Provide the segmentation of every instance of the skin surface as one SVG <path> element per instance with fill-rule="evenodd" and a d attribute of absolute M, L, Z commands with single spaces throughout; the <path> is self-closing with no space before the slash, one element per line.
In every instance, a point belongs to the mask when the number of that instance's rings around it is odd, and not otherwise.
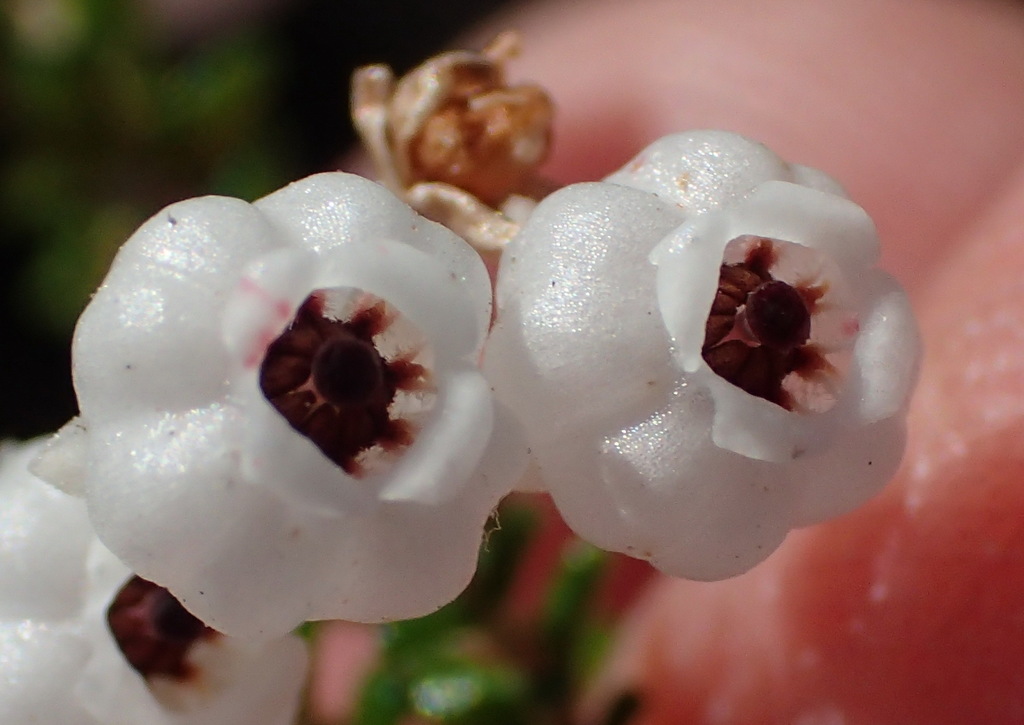
<path fill-rule="evenodd" d="M 883 265 L 909 287 L 927 348 L 921 381 L 910 415 L 910 442 L 902 471 L 882 495 L 844 519 L 793 533 L 771 559 L 741 577 L 714 584 L 658 579 L 628 618 L 613 663 L 580 708 L 580 722 L 596 722 L 603 703 L 623 689 L 640 691 L 644 704 L 633 725 L 735 724 L 892 725 L 1024 722 L 1024 425 L 1024 195 L 1024 3 L 965 0 L 672 0 L 566 0 L 529 5 L 498 19 L 467 44 L 474 48 L 500 28 L 515 27 L 523 33 L 525 54 L 512 65 L 512 77 L 541 83 L 557 102 L 554 155 L 547 173 L 562 182 L 596 179 L 614 170 L 657 136 L 689 128 L 718 127 L 756 137 L 789 160 L 823 169 L 839 180 L 876 221 L 885 247 Z"/>
<path fill-rule="evenodd" d="M 901 473 L 882 495 L 852 516 L 794 533 L 774 556 L 745 576 L 714 584 L 659 580 L 628 621 L 613 667 L 583 707 L 582 721 L 620 688 L 638 689 L 645 699 L 637 725 L 696 723 L 907 724 L 1024 722 L 1024 425 L 1024 281 L 1024 144 L 1024 4 L 931 0 L 783 0 L 777 3 L 651 0 L 641 3 L 593 2 L 540 5 L 505 22 L 524 31 L 526 52 L 512 72 L 541 82 L 559 103 L 552 175 L 563 181 L 599 178 L 658 135 L 693 127 L 720 127 L 757 137 L 786 158 L 823 169 L 839 179 L 876 220 L 885 246 L 883 264 L 910 289 L 927 345 L 921 383 L 910 414 L 910 443 Z"/>

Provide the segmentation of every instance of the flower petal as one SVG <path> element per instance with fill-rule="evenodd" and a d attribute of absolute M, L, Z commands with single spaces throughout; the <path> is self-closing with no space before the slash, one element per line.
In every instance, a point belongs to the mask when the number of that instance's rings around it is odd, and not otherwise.
<path fill-rule="evenodd" d="M 54 683 L 72 682 L 87 660 L 90 650 L 88 644 L 79 637 L 74 626 L 64 625 L 53 625 L 31 620 L 0 623 L 0 723 L 59 723 L 63 725 L 108 725 L 92 718 L 79 704 L 69 689 L 55 690 Z"/>
<path fill-rule="evenodd" d="M 905 410 L 918 377 L 920 362 L 921 339 L 913 312 L 906 294 L 895 280 L 883 271 L 875 270 L 857 279 L 863 298 L 871 302 L 861 315 L 859 335 L 854 350 L 857 377 L 855 390 L 850 393 L 857 398 L 858 416 L 865 424 L 887 418 Z"/>
<path fill-rule="evenodd" d="M 799 463 L 797 475 L 805 481 L 792 525 L 801 526 L 816 523 L 848 513 L 879 492 L 896 473 L 903 456 L 906 440 L 906 425 L 902 417 L 895 416 L 855 428 L 842 438 L 841 444 L 832 446 L 821 455 L 803 458 Z"/>
<path fill-rule="evenodd" d="M 380 499 L 386 501 L 408 501 L 426 504 L 438 504 L 463 491 L 492 436 L 494 424 L 493 402 L 488 384 L 475 366 L 465 365 L 450 371 L 439 382 L 435 407 L 417 439 L 388 472 L 387 483 L 381 488 Z"/>
<path fill-rule="evenodd" d="M 728 210 L 728 222 L 732 238 L 750 234 L 792 242 L 816 249 L 833 258 L 848 275 L 855 276 L 857 272 L 873 267 L 878 261 L 880 249 L 874 223 L 863 209 L 848 199 L 826 192 L 782 181 L 767 181 L 760 185 L 746 198 Z"/>
<path fill-rule="evenodd" d="M 476 355 L 483 338 L 473 333 L 480 331 L 475 324 L 481 307 L 473 305 L 465 287 L 453 283 L 453 272 L 441 264 L 437 258 L 410 245 L 382 238 L 367 240 L 358 247 L 351 245 L 332 250 L 330 256 L 323 259 L 315 283 L 316 288 L 346 288 L 363 290 L 386 300 L 423 332 L 431 342 L 439 366 Z"/>
<path fill-rule="evenodd" d="M 683 370 L 692 373 L 705 365 L 702 355 L 707 319 L 718 287 L 719 271 L 726 246 L 734 237 L 726 216 L 709 212 L 678 228 L 659 242 L 650 255 L 651 262 L 657 266 L 656 287 L 661 318 L 674 346 L 673 354 Z"/>
<path fill-rule="evenodd" d="M 307 250 L 292 247 L 275 250 L 256 257 L 247 265 L 227 298 L 222 319 L 223 341 L 234 367 L 242 369 L 255 369 L 262 362 L 267 348 L 289 324 L 299 306 L 315 287 L 314 281 L 319 261 L 315 254 Z"/>
<path fill-rule="evenodd" d="M 32 474 L 69 495 L 80 497 L 84 495 L 84 484 L 87 473 L 86 469 L 88 452 L 87 445 L 87 431 L 84 423 L 80 417 L 74 417 L 39 447 L 35 458 L 29 462 L 28 469 Z"/>
<path fill-rule="evenodd" d="M 195 575 L 196 562 L 207 560 L 226 534 L 230 520 L 243 516 L 252 504 L 247 490 L 235 473 L 234 459 L 237 455 L 225 430 L 238 412 L 221 405 L 215 405 L 182 413 L 153 412 L 90 427 L 90 475 L 86 486 L 91 518 L 101 540 L 138 575 L 164 586 L 170 581 L 187 579 Z"/>
<path fill-rule="evenodd" d="M 530 438 L 549 437 L 562 428 L 572 429 L 591 417 L 626 414 L 676 375 L 652 290 L 654 270 L 646 258 L 655 241 L 680 223 L 679 211 L 646 193 L 610 184 L 580 184 L 558 191 L 541 202 L 521 232 L 503 254 L 497 293 L 501 312 L 489 339 L 484 368 L 500 400 L 536 428 Z M 536 411 L 547 411 L 540 421 Z"/>
<path fill-rule="evenodd" d="M 845 189 L 838 181 L 827 174 L 815 168 L 790 163 L 793 183 L 844 198 L 849 197 Z"/>
<path fill-rule="evenodd" d="M 383 187 L 355 175 L 333 172 L 315 175 L 294 183 L 256 202 L 255 206 L 265 213 L 292 244 L 312 249 L 327 259 L 342 247 L 355 244 L 361 248 L 380 241 L 400 241 L 434 258 L 450 275 L 448 283 L 457 285 L 469 299 L 466 307 L 476 318 L 476 345 L 480 347 L 490 321 L 491 287 L 486 269 L 477 254 L 459 238 L 443 227 L 419 216 Z"/>
<path fill-rule="evenodd" d="M 664 572 L 693 579 L 714 580 L 742 573 L 769 555 L 782 540 L 789 529 L 787 515 L 798 492 L 783 467 L 770 466 L 711 444 L 707 437 L 710 420 L 717 413 L 699 390 L 685 386 L 649 417 L 604 442 L 602 468 L 607 487 L 631 527 L 630 555 L 646 558 Z"/>
<path fill-rule="evenodd" d="M 677 205 L 689 215 L 702 213 L 745 196 L 759 184 L 772 179 L 791 180 L 790 166 L 762 144 L 733 133 L 711 130 L 697 130 L 665 136 L 648 146 L 644 151 L 618 171 L 606 178 L 606 182 L 620 184 L 652 193 L 663 200 Z"/>
<path fill-rule="evenodd" d="M 3 500 L 0 514 L 0 619 L 58 619 L 70 616 L 81 607 L 85 584 L 84 571 L 86 544 L 92 537 L 84 503 L 47 485 L 27 471 L 27 464 L 39 452 L 42 442 L 19 445 L 5 444 L 0 450 L 0 496 Z"/>
<path fill-rule="evenodd" d="M 92 430 L 95 462 L 89 485 L 90 500 L 96 502 L 96 528 L 109 546 L 141 575 L 167 587 L 193 612 L 211 626 L 230 635 L 263 638 L 289 630 L 308 619 L 375 621 L 421 616 L 449 602 L 465 586 L 473 572 L 483 524 L 492 506 L 512 481 L 495 482 L 501 493 L 492 488 L 472 489 L 443 506 L 369 501 L 365 507 L 323 509 L 291 505 L 268 487 L 251 484 L 242 478 L 237 464 L 237 430 L 248 422 L 230 409 L 216 406 L 203 410 L 122 421 L 125 427 Z"/>
<path fill-rule="evenodd" d="M 86 416 L 108 417 L 146 409 L 182 410 L 221 395 L 228 367 L 220 336 L 220 313 L 228 290 L 234 285 L 240 267 L 250 258 L 273 247 L 269 231 L 259 213 L 243 201 L 208 196 L 172 205 L 145 223 L 120 250 L 105 281 L 83 313 L 76 328 L 73 352 L 75 384 L 81 409 Z"/>

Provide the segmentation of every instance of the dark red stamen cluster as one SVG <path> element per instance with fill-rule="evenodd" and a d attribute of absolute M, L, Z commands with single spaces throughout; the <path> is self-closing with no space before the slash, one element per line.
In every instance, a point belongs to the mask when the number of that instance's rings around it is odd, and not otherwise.
<path fill-rule="evenodd" d="M 764 282 L 747 296 L 745 321 L 752 335 L 764 346 L 782 351 L 794 349 L 806 343 L 810 336 L 811 315 L 803 299 L 797 291 L 787 283 L 775 280 Z"/>
<path fill-rule="evenodd" d="M 187 661 L 190 649 L 197 641 L 214 639 L 220 635 L 186 610 L 167 590 L 136 575 L 124 585 L 115 597 L 107 612 L 108 626 L 119 648 L 130 665 L 144 677 L 163 676 L 184 680 L 195 675 L 193 666 Z"/>
<path fill-rule="evenodd" d="M 260 386 L 264 395 L 296 430 L 309 438 L 330 459 L 350 474 L 357 475 L 363 470 L 357 459 L 364 452 L 376 446 L 388 451 L 409 444 L 412 439 L 411 425 L 406 421 L 393 418 L 389 410 L 399 390 L 413 391 L 424 388 L 426 372 L 423 367 L 404 357 L 388 360 L 380 354 L 373 339 L 392 324 L 384 303 L 380 302 L 359 311 L 346 322 L 325 317 L 322 298 L 315 293 L 304 301 L 291 324 L 268 348 L 260 370 Z"/>
<path fill-rule="evenodd" d="M 810 336 L 812 311 L 823 292 L 820 288 L 796 287 L 774 278 L 769 270 L 777 261 L 773 241 L 764 238 L 754 241 L 743 262 L 721 266 L 718 289 L 707 321 L 702 354 L 709 367 L 717 374 L 747 392 L 791 410 L 794 403 L 783 387 L 783 381 L 791 373 L 807 375 L 829 365 L 813 345 L 806 344 Z"/>

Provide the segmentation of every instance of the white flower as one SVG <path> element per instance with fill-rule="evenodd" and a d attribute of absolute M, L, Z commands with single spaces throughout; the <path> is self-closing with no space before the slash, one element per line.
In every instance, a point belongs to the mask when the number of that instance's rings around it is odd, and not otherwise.
<path fill-rule="evenodd" d="M 46 478 L 85 496 L 100 539 L 140 575 L 167 587 L 207 624 L 229 634 L 260 636 L 283 633 L 306 619 L 385 620 L 423 615 L 454 599 L 472 576 L 485 520 L 520 470 L 521 449 L 476 365 L 490 318 L 490 283 L 483 264 L 469 246 L 447 230 L 416 215 L 388 191 L 355 175 L 332 173 L 307 178 L 254 203 L 211 197 L 177 203 L 153 217 L 126 243 L 77 326 L 72 367 L 82 415 L 65 428 L 37 468 Z"/>
<path fill-rule="evenodd" d="M 291 636 L 256 645 L 205 632 L 202 637 L 183 638 L 180 623 L 190 618 L 163 589 L 148 584 L 149 601 L 162 609 L 136 607 L 126 628 L 125 607 L 112 604 L 127 581 L 140 582 L 94 538 L 83 502 L 51 488 L 27 472 L 25 464 L 39 452 L 39 443 L 0 448 L 0 645 L 0 723 L 59 723 L 63 725 L 246 725 L 257 722 L 269 725 L 291 725 L 297 712 L 307 659 L 302 642 Z M 170 640 L 161 636 L 160 623 L 144 617 L 161 611 L 165 622 L 179 623 Z M 131 649 L 140 663 L 144 654 L 150 666 L 145 673 L 132 666 L 124 653 Z M 112 613 L 119 610 L 121 623 L 111 630 Z"/>
<path fill-rule="evenodd" d="M 662 138 L 604 182 L 569 186 L 544 200 L 505 252 L 499 273 L 497 322 L 488 347 L 485 368 L 498 393 L 521 418 L 542 476 L 563 516 L 579 535 L 600 546 L 649 560 L 665 572 L 697 579 L 718 579 L 744 571 L 769 555 L 791 528 L 845 513 L 871 496 L 892 476 L 903 452 L 905 408 L 916 376 L 920 342 L 906 297 L 890 277 L 874 267 L 879 248 L 871 219 L 822 173 L 786 163 L 759 144 L 726 132 L 695 132 Z"/>

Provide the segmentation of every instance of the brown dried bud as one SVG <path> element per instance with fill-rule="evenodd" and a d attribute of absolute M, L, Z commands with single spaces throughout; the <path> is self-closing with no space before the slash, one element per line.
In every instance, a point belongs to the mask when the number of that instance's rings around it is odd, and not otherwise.
<path fill-rule="evenodd" d="M 353 79 L 353 119 L 386 184 L 400 194 L 420 183 L 443 183 L 463 191 L 495 209 L 512 195 L 535 197 L 550 189 L 535 174 L 549 151 L 554 106 L 546 91 L 535 85 L 510 86 L 505 79 L 505 65 L 518 51 L 518 35 L 504 32 L 481 52 L 451 51 L 433 57 L 394 82 L 389 67 L 372 65 L 357 71 Z"/>
<path fill-rule="evenodd" d="M 550 127 L 553 110 L 549 98 L 539 87 L 521 86 L 514 88 L 494 88 L 462 100 L 449 101 L 425 121 L 423 127 L 409 143 L 410 171 L 413 181 L 442 181 L 469 192 L 488 205 L 498 207 L 510 194 L 526 191 L 547 154 L 550 142 Z"/>

